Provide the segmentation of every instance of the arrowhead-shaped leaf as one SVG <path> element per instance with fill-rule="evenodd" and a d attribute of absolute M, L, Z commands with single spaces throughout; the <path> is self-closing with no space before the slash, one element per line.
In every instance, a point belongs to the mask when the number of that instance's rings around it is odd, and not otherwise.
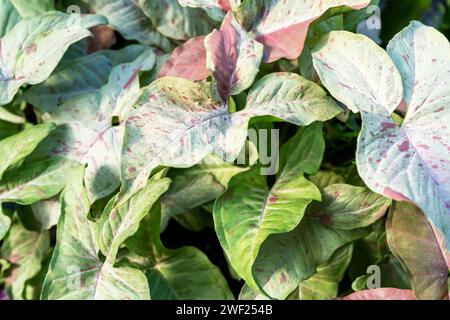
<path fill-rule="evenodd" d="M 106 19 L 100 16 L 88 15 L 77 17 L 59 12 L 47 12 L 39 16 L 23 19 L 0 40 L 2 49 L 0 56 L 0 77 L 1 81 L 0 94 L 0 106 L 10 102 L 20 87 L 24 84 L 36 84 L 44 81 L 51 73 L 55 68 L 65 52 L 70 45 L 86 37 L 92 35 L 87 28 L 100 24 L 106 24 Z"/>
<path fill-rule="evenodd" d="M 389 57 L 369 39 L 344 32 L 333 32 L 314 53 L 314 63 L 323 82 L 334 96 L 355 111 L 362 110 L 363 126 L 358 142 L 357 161 L 359 173 L 367 185 L 374 191 L 397 200 L 409 200 L 418 205 L 428 216 L 433 224 L 443 233 L 448 248 L 450 244 L 450 134 L 448 122 L 450 107 L 449 75 L 450 71 L 450 45 L 447 39 L 435 29 L 414 22 L 393 39 L 388 47 Z M 402 95 L 408 110 L 402 125 L 398 126 L 389 114 L 401 103 Z M 338 64 L 335 57 L 341 57 Z M 399 71 L 404 85 L 400 81 Z"/>
<path fill-rule="evenodd" d="M 163 78 L 156 81 L 146 88 L 127 119 L 122 157 L 122 171 L 124 187 L 123 194 L 129 196 L 145 184 L 148 177 L 153 169 L 160 165 L 175 167 L 189 167 L 201 161 L 207 154 L 215 153 L 227 161 L 232 161 L 237 157 L 245 142 L 248 122 L 252 117 L 271 115 L 298 125 L 308 125 L 315 121 L 326 121 L 341 111 L 319 86 L 294 74 L 282 73 L 268 75 L 259 81 L 249 93 L 246 108 L 238 113 L 229 113 L 227 105 L 220 103 L 213 97 L 210 83 L 195 83 L 179 78 Z"/>
<path fill-rule="evenodd" d="M 127 111 L 136 99 L 140 92 L 138 75 L 140 71 L 148 70 L 153 67 L 155 60 L 153 52 L 149 49 L 132 62 L 114 67 L 109 77 L 108 83 L 97 93 L 87 94 L 68 101 L 57 109 L 52 115 L 52 121 L 59 126 L 39 148 L 38 154 L 44 157 L 60 156 L 69 159 L 88 164 L 86 171 L 86 186 L 89 198 L 93 202 L 110 194 L 120 186 L 119 173 L 119 153 L 122 145 L 123 133 L 123 120 Z"/>
<path fill-rule="evenodd" d="M 158 78 L 167 77 L 179 77 L 193 81 L 204 80 L 209 76 L 209 72 L 206 66 L 206 50 L 204 44 L 205 36 L 200 36 L 190 39 L 175 49 L 169 59 L 163 65 L 158 75 Z"/>
<path fill-rule="evenodd" d="M 433 227 L 421 210 L 412 204 L 397 202 L 391 209 L 386 226 L 387 237 L 390 249 L 401 262 L 410 275 L 411 283 L 416 295 L 417 299 L 434 300 L 448 299 L 448 275 L 450 268 L 450 252 L 445 246 L 444 238 L 440 232 Z"/>

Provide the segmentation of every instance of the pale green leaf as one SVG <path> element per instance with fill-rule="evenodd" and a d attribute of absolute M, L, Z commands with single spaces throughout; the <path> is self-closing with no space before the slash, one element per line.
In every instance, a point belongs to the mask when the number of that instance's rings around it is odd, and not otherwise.
<path fill-rule="evenodd" d="M 34 150 L 41 141 L 46 138 L 51 131 L 55 128 L 55 124 L 49 123 L 50 124 L 37 125 L 0 141 L 0 181 L 4 173 L 8 168 L 18 163 L 34 151 Z"/>

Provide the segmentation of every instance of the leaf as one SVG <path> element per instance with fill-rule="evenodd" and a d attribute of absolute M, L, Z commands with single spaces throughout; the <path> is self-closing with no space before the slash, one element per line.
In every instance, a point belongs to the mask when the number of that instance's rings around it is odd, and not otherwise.
<path fill-rule="evenodd" d="M 291 162 L 288 161 L 273 187 L 269 190 L 265 176 L 261 175 L 259 166 L 247 172 L 231 178 L 227 191 L 216 200 L 214 207 L 214 219 L 216 232 L 223 249 L 235 271 L 255 290 L 259 290 L 258 285 L 254 280 L 252 267 L 264 242 L 270 235 L 289 232 L 295 228 L 301 220 L 308 204 L 314 200 L 321 200 L 320 191 L 302 175 L 306 173 L 314 173 L 320 165 L 324 149 L 324 142 L 321 134 L 322 126 L 315 124 L 308 128 L 300 131 L 291 141 L 291 145 L 280 152 L 290 155 Z M 314 152 L 309 153 L 307 149 L 290 147 L 305 144 L 306 141 L 315 148 Z M 308 161 L 314 163 L 313 168 L 308 167 Z"/>
<path fill-rule="evenodd" d="M 155 61 L 155 57 L 152 51 L 148 49 L 138 57 L 135 61 L 117 66 L 112 69 L 108 82 L 99 92 L 87 94 L 68 101 L 57 109 L 52 115 L 52 121 L 59 126 L 40 147 L 38 153 L 41 157 L 48 158 L 59 156 L 88 165 L 85 180 L 87 192 L 91 203 L 112 193 L 119 187 L 119 161 L 118 154 L 122 146 L 123 132 L 123 120 L 128 109 L 136 99 L 140 92 L 138 72 L 151 69 Z M 117 123 L 114 123 L 114 118 L 117 118 Z"/>
<path fill-rule="evenodd" d="M 150 17 L 156 27 L 156 30 L 166 37 L 178 40 L 188 40 L 188 39 L 196 36 L 208 34 L 212 28 L 212 22 L 202 10 L 198 9 L 184 7 L 179 4 L 177 0 L 144 0 L 140 2 L 145 14 Z"/>
<path fill-rule="evenodd" d="M 0 56 L 0 75 L 1 83 L 0 106 L 10 102 L 20 87 L 24 84 L 35 84 L 43 82 L 53 71 L 69 46 L 74 43 L 90 35 L 88 28 L 100 24 L 107 23 L 103 17 L 91 15 L 80 16 L 77 20 L 74 16 L 55 11 L 46 13 L 40 16 L 24 19 L 22 20 L 1 39 L 2 49 Z"/>
<path fill-rule="evenodd" d="M 325 188 L 334 184 L 344 184 L 346 179 L 342 176 L 332 171 L 319 170 L 316 174 L 315 174 L 309 177 L 309 180 L 315 184 L 321 191 Z"/>
<path fill-rule="evenodd" d="M 63 161 L 59 159 L 51 159 L 46 161 L 40 161 L 28 164 L 12 171 L 7 172 L 4 177 L 3 184 L 0 185 L 0 202 L 14 202 L 23 205 L 29 205 L 41 200 L 50 198 L 58 194 L 64 187 L 67 181 L 67 174 L 79 165 L 73 161 Z"/>
<path fill-rule="evenodd" d="M 366 50 L 366 66 L 360 70 L 369 70 L 358 74 L 366 79 L 372 79 L 372 101 L 357 98 L 362 90 L 369 90 L 358 85 L 368 82 L 359 78 L 345 77 L 342 72 L 348 66 L 349 58 L 339 60 L 339 66 L 333 64 L 326 74 L 318 71 L 324 83 L 335 97 L 346 104 L 349 99 L 364 102 L 372 108 L 362 107 L 362 102 L 354 105 L 355 111 L 362 110 L 363 128 L 358 140 L 357 161 L 359 173 L 369 188 L 376 192 L 397 200 L 410 200 L 420 207 L 445 237 L 447 247 L 450 246 L 450 183 L 450 164 L 448 160 L 450 156 L 450 127 L 446 124 L 449 112 L 449 99 L 448 84 L 450 44 L 446 38 L 438 32 L 417 22 L 413 22 L 393 39 L 388 47 L 388 53 L 394 63 L 389 62 L 386 54 L 378 48 L 368 39 L 340 32 L 332 34 L 329 38 L 335 40 L 332 46 L 328 41 L 315 55 L 315 64 L 319 65 L 329 61 L 336 53 L 332 50 L 339 43 L 346 43 L 346 55 Z M 401 126 L 397 125 L 389 114 L 396 109 L 402 98 L 408 110 Z M 392 78 L 398 78 L 398 71 L 390 68 L 394 65 L 399 70 L 403 81 L 403 88 L 399 79 L 392 82 Z M 340 81 L 350 89 L 335 91 L 339 84 L 334 81 Z M 385 70 L 380 81 L 381 75 L 378 70 Z M 390 73 L 389 79 L 385 78 Z"/>
<path fill-rule="evenodd" d="M 37 1 L 19 0 L 9 0 L 18 12 L 21 17 L 25 18 L 42 14 L 48 11 L 54 10 L 54 0 L 41 0 Z"/>
<path fill-rule="evenodd" d="M 132 45 L 120 50 L 116 51 L 107 50 L 94 53 L 89 55 L 74 59 L 57 67 L 51 76 L 42 83 L 34 86 L 27 90 L 24 96 L 25 100 L 40 110 L 46 112 L 52 113 L 61 105 L 73 98 L 81 96 L 88 93 L 95 93 L 99 91 L 101 87 L 107 84 L 112 68 L 120 64 L 129 63 L 137 59 L 140 55 L 149 50 L 148 46 L 138 45 Z"/>
<path fill-rule="evenodd" d="M 356 292 L 346 296 L 339 300 L 415 300 L 414 293 L 412 290 L 405 290 L 393 288 L 379 288 L 377 289 L 372 289 Z"/>
<path fill-rule="evenodd" d="M 48 232 L 42 232 L 44 233 L 29 231 L 24 228 L 16 218 L 7 237 L 4 240 L 1 250 L 1 255 L 14 265 L 11 276 L 6 280 L 11 286 L 12 299 L 17 300 L 22 300 L 26 281 L 34 277 L 41 269 L 41 264 L 50 246 L 50 236 Z"/>
<path fill-rule="evenodd" d="M 174 250 L 165 248 L 161 242 L 159 237 L 160 215 L 160 206 L 155 206 L 147 216 L 142 221 L 138 232 L 131 238 L 127 242 L 127 246 L 136 253 L 144 257 L 148 257 L 150 261 L 144 268 L 149 282 L 150 289 L 152 293 L 152 299 L 159 300 L 175 299 L 180 300 L 190 300 L 194 299 L 205 300 L 215 299 L 214 300 L 234 299 L 226 281 L 218 268 L 210 262 L 207 256 L 195 247 L 184 247 Z"/>
<path fill-rule="evenodd" d="M 251 38 L 251 37 L 238 23 L 230 11 L 226 17 L 219 32 L 215 30 L 205 38 L 205 42 L 207 62 L 207 67 L 211 72 L 217 84 L 218 93 L 222 101 L 226 103 L 229 96 L 238 94 L 250 87 L 254 80 L 259 70 L 259 66 L 261 62 L 263 53 L 263 46 Z"/>
<path fill-rule="evenodd" d="M 345 31 L 332 31 L 317 45 L 313 53 L 313 64 L 322 82 L 332 95 L 354 112 L 363 111 L 383 115 L 387 115 L 395 110 L 401 101 L 403 89 L 400 75 L 387 53 L 367 37 L 350 33 Z"/>
<path fill-rule="evenodd" d="M 412 204 L 397 202 L 391 209 L 386 226 L 386 230 L 389 247 L 408 272 L 417 299 L 434 300 L 448 299 L 448 274 L 450 267 L 450 253 L 445 246 L 444 238 L 433 226 L 427 219 L 421 210 Z"/>
<path fill-rule="evenodd" d="M 21 19 L 21 17 L 19 13 L 11 2 L 11 0 L 1 0 L 0 3 L 0 37 L 2 37 L 12 29 Z"/>
<path fill-rule="evenodd" d="M 344 184 L 337 184 L 326 187 L 323 191 L 321 207 L 319 215 L 326 225 L 337 229 L 350 230 L 357 228 L 367 227 L 385 215 L 391 203 L 390 199 L 378 195 L 363 187 L 356 187 Z M 332 216 L 328 215 L 328 212 L 332 212 Z"/>
<path fill-rule="evenodd" d="M 161 202 L 162 230 L 170 218 L 188 213 L 189 211 L 216 199 L 225 189 L 230 179 L 237 174 L 248 170 L 248 167 L 241 167 L 226 163 L 217 157 L 207 156 L 204 162 L 190 168 L 182 170 L 175 170 L 172 178 L 173 182 L 167 193 L 162 197 Z"/>
<path fill-rule="evenodd" d="M 114 264 L 119 247 L 125 240 L 131 236 L 138 230 L 140 221 L 146 216 L 154 203 L 158 200 L 160 196 L 168 190 L 171 180 L 166 178 L 159 180 L 150 180 L 147 186 L 132 198 L 128 203 L 117 208 L 107 205 L 104 213 L 99 221 L 98 234 L 97 240 L 99 245 L 100 251 L 106 256 L 107 262 Z"/>
<path fill-rule="evenodd" d="M 261 9 L 254 22 L 252 28 L 252 34 L 256 40 L 264 44 L 265 48 L 264 62 L 269 63 L 277 60 L 281 58 L 294 59 L 298 58 L 302 52 L 306 36 L 310 25 L 330 9 L 346 6 L 356 10 L 366 7 L 370 2 L 369 0 L 300 0 L 288 0 L 284 1 L 278 0 L 264 0 L 260 5 Z"/>
<path fill-rule="evenodd" d="M 89 202 L 83 186 L 84 169 L 81 165 L 78 170 L 72 172 L 70 178 L 72 183 L 68 184 L 61 197 L 62 205 L 62 213 L 58 225 L 57 244 L 55 248 L 48 272 L 44 282 L 41 298 L 47 300 L 59 299 L 84 300 L 143 299 L 150 299 L 148 286 L 144 274 L 139 270 L 128 267 L 114 268 L 111 264 L 102 262 L 99 258 L 98 253 L 99 249 L 95 239 L 96 225 L 87 219 L 89 208 Z"/>
<path fill-rule="evenodd" d="M 245 142 L 248 122 L 254 116 L 272 115 L 298 125 L 308 125 L 317 120 L 323 121 L 333 117 L 341 111 L 319 86 L 296 75 L 285 73 L 265 76 L 258 82 L 248 96 L 246 109 L 235 113 L 230 113 L 226 105 L 219 103 L 211 94 L 211 86 L 207 83 L 195 83 L 179 78 L 163 78 L 156 81 L 146 88 L 130 113 L 126 123 L 124 143 L 122 151 L 122 181 L 124 185 L 122 192 L 122 200 L 126 198 L 142 187 L 153 169 L 160 165 L 183 168 L 192 166 L 201 161 L 207 154 L 214 153 L 230 163 L 237 157 Z M 155 135 L 160 138 L 155 140 Z"/>
<path fill-rule="evenodd" d="M 230 8 L 230 0 L 179 0 L 179 3 L 183 6 L 187 6 L 195 8 L 201 8 L 205 10 L 210 17 L 218 21 L 220 21 L 224 18 L 225 14 Z"/>
<path fill-rule="evenodd" d="M 307 280 L 300 282 L 298 293 L 298 298 L 301 300 L 327 300 L 337 297 L 339 284 L 352 258 L 353 248 L 353 244 L 349 244 L 339 249 L 335 252 L 327 263 L 318 266 L 317 269 L 316 274 Z"/>
<path fill-rule="evenodd" d="M 204 44 L 205 36 L 200 36 L 190 39 L 175 49 L 169 59 L 163 65 L 158 75 L 158 78 L 169 76 L 170 77 L 179 77 L 193 81 L 205 80 L 209 75 L 209 71 L 206 67 L 206 50 Z"/>
<path fill-rule="evenodd" d="M 157 46 L 164 50 L 168 51 L 171 45 L 167 39 L 157 32 L 154 31 L 150 20 L 145 14 L 141 5 L 137 0 L 82 0 L 92 8 L 94 12 L 107 18 L 110 26 L 121 34 L 126 40 L 135 40 L 142 44 Z"/>
<path fill-rule="evenodd" d="M 46 136 L 55 128 L 54 124 L 50 123 L 48 124 L 36 125 L 15 135 L 11 136 L 0 141 L 0 181 L 5 171 L 5 170 L 12 166 L 17 164 L 29 155 Z"/>

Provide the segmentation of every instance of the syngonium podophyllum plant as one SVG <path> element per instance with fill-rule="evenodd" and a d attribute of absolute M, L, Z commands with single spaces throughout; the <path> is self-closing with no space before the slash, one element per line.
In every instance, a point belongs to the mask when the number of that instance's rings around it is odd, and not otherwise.
<path fill-rule="evenodd" d="M 450 43 L 435 29 L 415 21 L 394 37 L 385 50 L 363 35 L 351 33 L 372 11 L 364 9 L 378 1 L 358 0 L 201 0 L 118 0 L 76 1 L 75 9 L 89 14 L 71 14 L 66 1 L 36 1 L 33 5 L 17 0 L 2 0 L 0 14 L 0 241 L 0 296 L 15 299 L 328 299 L 448 299 L 450 252 Z M 215 235 L 206 246 L 182 246 L 209 233 Z M 171 241 L 184 228 L 186 240 Z M 202 251 L 207 246 L 216 250 L 214 257 Z"/>

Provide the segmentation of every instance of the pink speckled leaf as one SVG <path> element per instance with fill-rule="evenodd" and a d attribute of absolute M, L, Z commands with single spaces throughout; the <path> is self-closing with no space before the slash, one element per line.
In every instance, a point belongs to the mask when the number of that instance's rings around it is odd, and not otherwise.
<path fill-rule="evenodd" d="M 444 235 L 447 246 L 450 246 L 450 88 L 450 45 L 447 39 L 435 29 L 414 22 L 399 34 L 389 43 L 388 52 L 403 79 L 404 89 L 397 87 L 402 83 L 397 80 L 398 72 L 393 70 L 387 56 L 368 39 L 345 32 L 333 32 L 313 55 L 315 66 L 324 84 L 337 99 L 350 105 L 354 111 L 362 111 L 363 127 L 358 140 L 358 148 L 356 157 L 359 174 L 371 190 L 397 200 L 414 202 L 425 212 L 432 222 Z M 402 94 L 408 110 L 404 121 L 401 126 L 396 124 L 390 114 L 402 102 Z M 354 58 L 355 53 L 365 58 L 362 64 L 358 64 L 361 60 Z M 354 70 L 353 77 L 347 73 L 346 68 Z M 346 50 L 342 51 L 341 41 L 347 44 Z M 335 56 L 342 57 L 338 64 Z M 361 41 L 354 41 L 355 37 L 359 37 Z"/>
<path fill-rule="evenodd" d="M 315 121 L 323 121 L 333 118 L 341 111 L 320 86 L 294 74 L 281 73 L 268 75 L 257 82 L 249 94 L 246 108 L 240 112 L 230 113 L 227 104 L 218 101 L 214 94 L 214 86 L 209 83 L 196 83 L 180 78 L 165 77 L 154 82 L 146 88 L 127 119 L 122 156 L 122 181 L 124 185 L 120 201 L 124 201 L 145 185 L 152 170 L 160 165 L 183 168 L 192 166 L 200 161 L 209 153 L 215 153 L 224 160 L 232 161 L 236 158 L 243 146 L 246 138 L 248 121 L 255 116 L 274 116 L 297 125 L 306 126 Z"/>
<path fill-rule="evenodd" d="M 372 289 L 361 291 L 356 292 L 339 299 L 341 300 L 416 300 L 414 294 L 413 290 L 405 290 L 393 288 L 379 288 L 377 289 Z"/>
<path fill-rule="evenodd" d="M 206 51 L 204 43 L 205 38 L 204 35 L 190 39 L 179 47 L 175 49 L 170 58 L 165 63 L 158 74 L 158 78 L 169 76 L 170 77 L 180 77 L 188 80 L 197 81 L 206 79 L 209 75 L 209 71 L 206 67 Z"/>
<path fill-rule="evenodd" d="M 420 209 L 410 203 L 402 202 L 397 202 L 391 209 L 386 226 L 386 233 L 389 247 L 394 254 L 400 261 L 409 274 L 412 286 L 418 299 L 433 300 L 440 300 L 444 299 L 448 300 L 448 274 L 450 267 L 450 253 L 445 246 L 444 239 L 440 232 L 434 228 Z"/>
<path fill-rule="evenodd" d="M 207 65 L 216 81 L 218 93 L 222 101 L 226 102 L 229 96 L 238 94 L 248 88 L 253 82 L 259 70 L 259 66 L 261 62 L 263 54 L 263 45 L 252 39 L 250 35 L 241 27 L 234 17 L 233 13 L 229 12 L 225 18 L 220 31 L 215 30 L 205 38 L 205 45 L 207 52 Z"/>
<path fill-rule="evenodd" d="M 97 93 L 87 94 L 77 98 L 70 100 L 58 108 L 52 115 L 52 121 L 58 125 L 58 128 L 42 145 L 38 153 L 47 157 L 60 156 L 87 164 L 85 179 L 87 194 L 92 202 L 108 195 L 120 186 L 119 171 L 119 156 L 121 148 L 123 135 L 123 120 L 128 109 L 138 97 L 140 90 L 139 85 L 138 72 L 151 69 L 154 65 L 155 57 L 153 52 L 149 49 L 132 62 L 114 67 L 110 75 L 108 83 Z"/>
<path fill-rule="evenodd" d="M 87 28 L 97 25 L 106 23 L 106 19 L 100 16 L 90 15 L 75 17 L 73 15 L 65 14 L 60 12 L 52 11 L 39 16 L 25 19 L 22 20 L 9 31 L 4 37 L 0 39 L 0 106 L 10 102 L 20 87 L 24 84 L 36 84 L 42 82 L 49 77 L 70 45 L 92 34 Z"/>
<path fill-rule="evenodd" d="M 252 32 L 255 38 L 265 46 L 265 51 L 264 62 L 272 62 L 282 58 L 295 59 L 301 55 L 309 26 L 326 12 L 330 9 L 345 6 L 355 9 L 361 9 L 367 6 L 371 0 L 262 0 L 260 6 L 260 11 L 253 25 Z"/>

